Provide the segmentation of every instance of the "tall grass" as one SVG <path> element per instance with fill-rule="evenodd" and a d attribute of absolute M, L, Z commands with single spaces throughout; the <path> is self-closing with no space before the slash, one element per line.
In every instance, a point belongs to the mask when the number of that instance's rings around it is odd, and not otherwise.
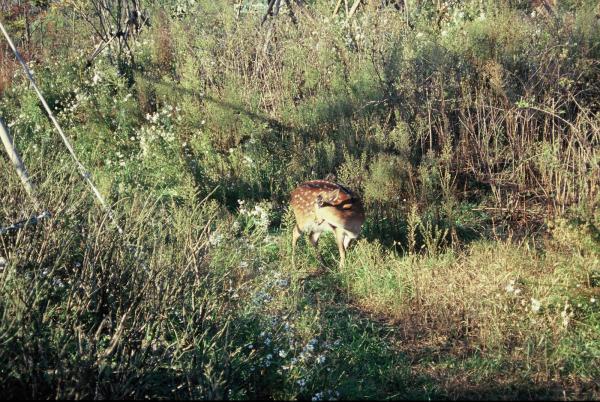
<path fill-rule="evenodd" d="M 92 9 L 40 2 L 35 12 L 36 29 L 27 35 L 18 10 L 5 13 L 6 24 L 18 39 L 50 104 L 125 230 L 121 236 L 87 193 L 32 92 L 4 49 L 0 63 L 0 109 L 38 186 L 37 198 L 54 216 L 39 225 L 0 237 L 0 256 L 7 261 L 0 274 L 0 389 L 5 397 L 38 398 L 350 399 L 357 398 L 598 398 L 600 265 L 598 227 L 600 129 L 598 119 L 600 35 L 594 2 L 563 2 L 549 15 L 528 2 L 407 2 L 405 10 L 365 3 L 351 20 L 342 12 L 333 17 L 330 2 L 316 1 L 296 9 L 297 25 L 283 12 L 260 26 L 260 7 L 244 3 L 240 9 L 227 2 L 144 2 L 152 23 L 130 39 L 131 55 L 118 62 L 110 47 L 86 67 L 94 31 L 83 16 L 94 18 Z M 330 175 L 362 195 L 367 211 L 363 237 L 350 252 L 345 269 L 334 269 L 337 249 L 331 236 L 320 240 L 327 269 L 319 271 L 312 247 L 299 247 L 296 268 L 291 265 L 292 215 L 287 207 L 289 191 L 302 181 Z M 36 212 L 5 157 L 0 160 L 0 225 L 12 223 Z"/>

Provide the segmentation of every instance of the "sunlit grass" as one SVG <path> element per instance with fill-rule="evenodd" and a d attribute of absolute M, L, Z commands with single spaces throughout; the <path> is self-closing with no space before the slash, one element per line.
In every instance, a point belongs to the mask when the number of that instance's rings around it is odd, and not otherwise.
<path fill-rule="evenodd" d="M 98 42 L 88 21 L 96 19 L 93 9 L 43 2 L 25 19 L 0 5 L 46 96 L 125 232 L 121 235 L 87 190 L 29 86 L 5 52 L 0 77 L 0 113 L 9 125 L 37 188 L 38 202 L 54 216 L 41 224 L 0 237 L 0 394 L 6 398 L 349 399 L 599 399 L 600 358 L 599 125 L 597 117 L 599 27 L 593 2 L 560 4 L 554 16 L 536 13 L 527 1 L 513 7 L 495 2 L 406 2 L 410 8 L 401 12 L 365 1 L 353 19 L 332 15 L 330 1 L 309 2 L 295 26 L 284 12 L 259 27 L 257 13 L 236 11 L 231 2 L 145 1 L 152 23 L 130 38 L 131 54 L 117 54 L 113 44 L 86 67 L 87 56 Z M 302 238 L 292 259 L 291 237 L 294 220 L 288 205 L 290 190 L 303 181 L 332 175 L 362 196 L 367 215 L 361 238 L 351 246 L 343 269 L 333 235 L 324 234 L 319 242 L 323 266 L 307 238 Z M 7 158 L 0 157 L 0 226 L 40 212 L 24 192 Z M 33 31 L 23 31 L 28 21 L 35 21 Z"/>

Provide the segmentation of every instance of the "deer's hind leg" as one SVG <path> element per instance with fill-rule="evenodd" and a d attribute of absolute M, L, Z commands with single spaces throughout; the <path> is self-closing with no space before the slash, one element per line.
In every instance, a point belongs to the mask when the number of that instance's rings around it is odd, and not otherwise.
<path fill-rule="evenodd" d="M 295 225 L 293 230 L 292 239 L 292 264 L 294 268 L 295 266 L 295 253 L 296 245 L 298 240 L 301 235 L 301 232 L 298 226 L 299 225 Z"/>
<path fill-rule="evenodd" d="M 321 255 L 318 248 L 318 241 L 321 234 L 321 232 L 311 232 L 309 237 L 310 237 L 311 244 L 314 246 L 317 258 L 317 259 L 322 266 L 324 263 Z"/>

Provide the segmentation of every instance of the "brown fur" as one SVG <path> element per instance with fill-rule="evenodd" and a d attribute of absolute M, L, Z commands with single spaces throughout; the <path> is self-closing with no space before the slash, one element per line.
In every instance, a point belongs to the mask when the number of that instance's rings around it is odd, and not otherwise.
<path fill-rule="evenodd" d="M 294 212 L 296 220 L 293 236 L 293 253 L 297 241 L 302 233 L 308 233 L 312 244 L 317 247 L 319 237 L 322 232 L 330 230 L 334 232 L 340 255 L 340 266 L 344 266 L 345 258 L 345 253 L 350 241 L 358 236 L 365 218 L 362 202 L 353 192 L 338 184 L 323 180 L 313 180 L 302 184 L 292 191 L 290 204 Z M 321 259 L 317 250 L 317 256 Z"/>

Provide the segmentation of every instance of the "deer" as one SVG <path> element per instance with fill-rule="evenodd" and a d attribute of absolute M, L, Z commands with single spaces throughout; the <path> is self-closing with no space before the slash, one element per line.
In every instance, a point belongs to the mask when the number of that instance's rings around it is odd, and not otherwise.
<path fill-rule="evenodd" d="M 339 267 L 342 268 L 345 264 L 346 251 L 352 239 L 356 239 L 360 233 L 365 217 L 363 204 L 356 194 L 342 185 L 325 180 L 312 180 L 301 184 L 291 192 L 290 204 L 295 216 L 296 224 L 293 230 L 292 247 L 292 262 L 295 266 L 294 259 L 296 244 L 303 233 L 307 233 L 312 244 L 315 248 L 318 260 L 323 265 L 322 259 L 318 249 L 318 239 L 323 232 L 330 231 L 334 233 L 340 256 Z"/>

